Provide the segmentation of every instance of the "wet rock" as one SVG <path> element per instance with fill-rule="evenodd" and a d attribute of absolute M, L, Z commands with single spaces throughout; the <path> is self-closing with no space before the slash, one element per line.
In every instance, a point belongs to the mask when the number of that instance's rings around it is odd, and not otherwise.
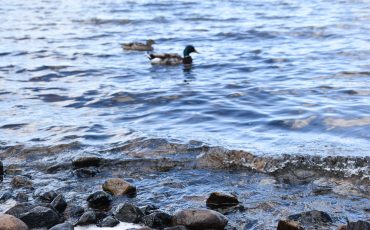
<path fill-rule="evenodd" d="M 114 195 L 119 196 L 127 194 L 129 195 L 136 194 L 136 187 L 133 185 L 127 182 L 122 179 L 118 178 L 113 178 L 104 182 L 104 183 L 102 186 L 103 190 L 111 193 Z"/>
<path fill-rule="evenodd" d="M 78 220 L 84 212 L 84 208 L 81 208 L 83 207 L 72 204 L 68 204 L 64 212 L 64 215 L 65 219 L 71 220 L 74 221 Z"/>
<path fill-rule="evenodd" d="M 77 158 L 72 161 L 72 165 L 76 168 L 81 168 L 93 166 L 97 167 L 100 166 L 101 162 L 102 162 L 102 158 L 101 158 L 94 156 L 82 156 Z"/>
<path fill-rule="evenodd" d="M 299 224 L 299 223 L 294 221 L 288 220 L 280 220 L 277 227 L 277 230 L 304 230 Z"/>
<path fill-rule="evenodd" d="M 340 225 L 337 230 L 347 230 L 347 225 Z"/>
<path fill-rule="evenodd" d="M 16 196 L 16 200 L 22 202 L 27 202 L 29 198 L 28 194 L 24 192 L 19 192 Z"/>
<path fill-rule="evenodd" d="M 44 192 L 39 195 L 38 196 L 39 200 L 41 200 L 43 202 L 51 203 L 58 195 L 59 194 L 52 190 L 50 191 Z"/>
<path fill-rule="evenodd" d="M 182 225 L 190 229 L 198 230 L 207 229 L 224 229 L 224 228 L 228 222 L 228 220 L 225 216 L 218 212 L 212 210 L 200 209 L 187 209 L 180 211 L 175 214 L 175 222 L 174 220 L 175 225 Z"/>
<path fill-rule="evenodd" d="M 211 193 L 206 202 L 206 205 L 211 208 L 218 208 L 223 207 L 234 206 L 239 204 L 239 202 L 236 196 L 223 193 L 219 192 L 214 192 L 212 193 Z"/>
<path fill-rule="evenodd" d="M 315 180 L 317 176 L 315 172 L 310 170 L 300 169 L 295 169 L 291 167 L 287 167 L 286 169 L 279 170 L 273 174 L 275 175 L 277 180 L 284 183 L 288 184 L 297 185 L 303 184 L 307 184 Z"/>
<path fill-rule="evenodd" d="M 22 188 L 20 187 L 31 188 L 32 186 L 32 181 L 28 178 L 24 176 L 14 176 L 12 180 L 11 179 L 11 184 L 13 188 Z"/>
<path fill-rule="evenodd" d="M 139 228 L 131 228 L 126 230 L 153 230 L 151 228 L 147 227 L 141 227 Z"/>
<path fill-rule="evenodd" d="M 2 182 L 3 181 L 4 169 L 2 161 L 0 161 L 0 182 Z"/>
<path fill-rule="evenodd" d="M 112 200 L 112 196 L 109 194 L 103 191 L 99 191 L 89 195 L 89 197 L 87 199 L 89 206 L 96 209 L 102 209 L 100 210 L 107 209 L 110 205 Z"/>
<path fill-rule="evenodd" d="M 360 221 L 362 220 L 355 222 L 348 222 L 346 230 L 370 230 L 370 223 L 365 221 Z"/>
<path fill-rule="evenodd" d="M 53 174 L 61 170 L 67 170 L 71 168 L 71 164 L 69 163 L 60 163 L 53 165 L 47 168 L 46 171 L 47 173 L 52 174 Z"/>
<path fill-rule="evenodd" d="M 317 187 L 313 188 L 312 193 L 315 195 L 324 195 L 329 193 L 332 192 L 333 188 L 329 186 L 315 186 Z"/>
<path fill-rule="evenodd" d="M 67 222 L 60 224 L 56 225 L 53 227 L 48 230 L 74 230 L 74 228 L 72 224 L 68 222 Z"/>
<path fill-rule="evenodd" d="M 33 228 L 41 228 L 45 227 L 50 228 L 59 223 L 60 222 L 58 214 L 53 210 L 49 208 L 41 206 L 37 206 L 26 213 L 21 215 L 20 218 L 22 221 L 26 223 L 28 227 Z"/>
<path fill-rule="evenodd" d="M 67 205 L 67 204 L 63 195 L 61 194 L 60 194 L 51 202 L 51 206 L 59 212 L 62 213 L 66 209 Z"/>
<path fill-rule="evenodd" d="M 159 209 L 157 206 L 151 204 L 140 208 L 141 210 L 144 214 L 144 215 L 148 215 Z"/>
<path fill-rule="evenodd" d="M 35 207 L 36 207 L 35 205 L 28 203 L 20 203 L 18 204 L 17 204 L 6 211 L 5 214 L 8 214 L 16 217 L 19 218 L 22 214 L 26 213 Z"/>
<path fill-rule="evenodd" d="M 163 212 L 154 212 L 153 214 L 147 215 L 142 218 L 142 222 L 147 226 L 152 227 L 150 228 L 162 229 L 166 227 L 169 227 L 173 225 L 173 216 Z"/>
<path fill-rule="evenodd" d="M 0 195 L 0 203 L 2 203 L 6 201 L 11 198 L 12 198 L 12 194 L 9 192 L 1 192 Z"/>
<path fill-rule="evenodd" d="M 28 228 L 26 224 L 24 222 L 17 218 L 11 215 L 5 214 L 0 214 L 0 230 L 28 230 Z"/>
<path fill-rule="evenodd" d="M 187 230 L 189 229 L 184 226 L 176 226 L 172 227 L 164 228 L 164 230 Z"/>
<path fill-rule="evenodd" d="M 132 204 L 128 203 L 121 203 L 123 204 L 118 205 L 114 213 L 115 217 L 119 220 L 125 222 L 134 223 L 138 223 L 144 215 L 142 211 L 136 206 Z"/>
<path fill-rule="evenodd" d="M 85 212 L 84 212 L 79 219 L 76 224 L 77 225 L 84 225 L 95 224 L 107 217 L 107 215 L 103 212 L 96 211 L 90 210 Z"/>
<path fill-rule="evenodd" d="M 85 178 L 94 177 L 98 172 L 99 174 L 99 170 L 92 168 L 80 168 L 75 170 L 74 169 L 73 174 L 76 176 L 80 178 Z"/>
<path fill-rule="evenodd" d="M 119 224 L 119 221 L 115 218 L 111 216 L 109 216 L 105 218 L 100 221 L 97 225 L 99 227 L 114 227 Z"/>
<path fill-rule="evenodd" d="M 329 223 L 332 223 L 332 220 L 330 216 L 326 213 L 321 211 L 313 210 L 314 211 L 310 211 L 297 214 L 293 215 L 291 215 L 287 218 L 290 220 L 297 221 L 301 224 L 305 226 L 309 226 L 318 227 L 325 225 Z"/>

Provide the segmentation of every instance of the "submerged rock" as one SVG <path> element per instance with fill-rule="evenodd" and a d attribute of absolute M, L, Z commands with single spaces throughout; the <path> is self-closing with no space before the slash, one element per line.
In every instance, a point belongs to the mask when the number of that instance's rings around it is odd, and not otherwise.
<path fill-rule="evenodd" d="M 31 188 L 32 186 L 32 181 L 28 178 L 24 176 L 14 176 L 12 180 L 11 179 L 11 184 L 13 188 L 22 188 L 20 187 Z"/>
<path fill-rule="evenodd" d="M 304 230 L 299 224 L 299 223 L 294 221 L 288 220 L 280 220 L 277 227 L 277 230 Z"/>
<path fill-rule="evenodd" d="M 59 212 L 62 213 L 66 209 L 67 205 L 66 201 L 65 200 L 63 195 L 61 194 L 60 194 L 51 202 L 51 206 Z"/>
<path fill-rule="evenodd" d="M 103 209 L 101 210 L 108 208 L 110 205 L 112 200 L 112 196 L 109 194 L 103 191 L 99 191 L 89 195 L 89 197 L 87 199 L 89 206 L 96 209 Z"/>
<path fill-rule="evenodd" d="M 125 222 L 134 223 L 138 223 L 144 215 L 142 211 L 136 206 L 132 204 L 128 203 L 121 203 L 123 204 L 118 205 L 114 213 L 115 217 L 119 220 Z"/>
<path fill-rule="evenodd" d="M 48 230 L 73 230 L 74 228 L 72 224 L 68 222 L 67 222 L 60 224 L 56 225 L 53 227 Z"/>
<path fill-rule="evenodd" d="M 42 193 L 39 195 L 38 196 L 39 199 L 44 202 L 50 203 L 58 196 L 58 192 L 57 194 L 54 190 L 50 190 L 52 191 L 49 191 Z"/>
<path fill-rule="evenodd" d="M 223 193 L 219 192 L 214 192 L 212 193 L 211 193 L 206 202 L 206 205 L 211 208 L 216 208 L 233 206 L 240 204 L 236 196 Z"/>
<path fill-rule="evenodd" d="M 287 218 L 290 220 L 296 221 L 305 226 L 315 226 L 319 227 L 333 222 L 330 216 L 326 213 L 322 211 L 313 210 L 313 211 L 304 212 L 297 214 L 291 215 Z"/>
<path fill-rule="evenodd" d="M 163 212 L 155 212 L 145 216 L 142 218 L 142 222 L 147 226 L 157 229 L 162 229 L 166 227 L 169 227 L 173 225 L 173 216 Z"/>
<path fill-rule="evenodd" d="M 74 169 L 73 174 L 76 176 L 80 178 L 85 178 L 94 177 L 98 172 L 99 174 L 99 170 L 90 168 L 80 168 L 75 170 Z"/>
<path fill-rule="evenodd" d="M 0 195 L 0 203 L 2 203 L 6 201 L 11 198 L 12 198 L 12 194 L 9 192 L 1 192 Z"/>
<path fill-rule="evenodd" d="M 127 182 L 122 179 L 118 178 L 113 178 L 104 182 L 104 183 L 102 186 L 103 190 L 111 193 L 114 195 L 119 196 L 124 195 L 126 194 L 131 195 L 136 193 L 136 187 L 133 185 Z"/>
<path fill-rule="evenodd" d="M 228 222 L 228 220 L 225 216 L 218 212 L 212 210 L 202 209 L 186 209 L 176 213 L 175 216 L 174 220 L 175 225 L 182 225 L 190 229 L 198 230 L 207 229 L 224 229 Z"/>
<path fill-rule="evenodd" d="M 3 180 L 4 170 L 2 161 L 0 161 L 0 182 L 4 181 Z"/>
<path fill-rule="evenodd" d="M 41 206 L 37 206 L 28 212 L 24 214 L 21 215 L 20 219 L 27 224 L 28 227 L 33 228 L 41 228 L 45 227 L 50 228 L 59 223 L 59 217 L 57 213 L 53 210 L 49 208 Z"/>
<path fill-rule="evenodd" d="M 11 215 L 5 214 L 0 214 L 0 230 L 28 230 L 28 228 L 26 224 L 21 220 Z"/>
<path fill-rule="evenodd" d="M 24 192 L 21 192 L 17 193 L 17 194 L 15 198 L 17 201 L 23 202 L 27 202 L 29 198 L 28 194 Z"/>
<path fill-rule="evenodd" d="M 76 158 L 72 161 L 72 165 L 76 168 L 81 168 L 93 166 L 97 167 L 100 166 L 102 160 L 103 159 L 95 156 L 83 156 L 81 157 Z"/>
<path fill-rule="evenodd" d="M 362 220 L 355 222 L 348 222 L 346 229 L 347 230 L 370 230 L 370 223 L 365 221 L 360 221 Z"/>
<path fill-rule="evenodd" d="M 111 216 L 109 216 L 105 218 L 100 221 L 99 222 L 97 225 L 99 227 L 114 227 L 119 224 L 119 221 L 115 218 Z"/>
<path fill-rule="evenodd" d="M 64 216 L 66 220 L 67 219 L 74 221 L 78 220 L 84 212 L 84 208 L 81 208 L 83 207 L 72 204 L 68 204 L 64 212 Z"/>

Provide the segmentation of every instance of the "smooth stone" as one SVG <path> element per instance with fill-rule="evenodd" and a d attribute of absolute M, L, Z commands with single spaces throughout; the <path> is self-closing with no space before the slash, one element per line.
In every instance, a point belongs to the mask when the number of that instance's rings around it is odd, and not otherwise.
<path fill-rule="evenodd" d="M 56 225 L 53 227 L 48 230 L 74 230 L 74 228 L 72 224 L 68 222 L 67 222 L 60 224 Z"/>
<path fill-rule="evenodd" d="M 177 226 L 165 228 L 162 230 L 187 230 L 189 229 L 184 226 L 178 225 L 180 226 Z"/>
<path fill-rule="evenodd" d="M 175 225 L 182 225 L 194 230 L 211 229 L 224 229 L 228 222 L 228 220 L 225 216 L 218 212 L 212 210 L 202 209 L 186 209 L 175 213 Z"/>
<path fill-rule="evenodd" d="M 52 190 L 50 191 L 44 192 L 39 195 L 38 196 L 39 199 L 44 202 L 51 203 L 58 195 L 59 194 Z"/>
<path fill-rule="evenodd" d="M 303 230 L 303 229 L 299 224 L 299 223 L 294 221 L 288 220 L 280 220 L 277 227 L 277 230 Z"/>
<path fill-rule="evenodd" d="M 5 214 L 0 214 L 0 230 L 28 230 L 28 228 L 26 224 L 21 220 L 11 215 Z"/>
<path fill-rule="evenodd" d="M 41 206 L 37 206 L 26 213 L 21 215 L 20 218 L 22 221 L 26 223 L 28 227 L 33 228 L 41 228 L 45 227 L 50 228 L 59 223 L 59 217 L 57 213 L 53 210 L 49 208 Z"/>
<path fill-rule="evenodd" d="M 110 206 L 112 200 L 112 196 L 109 194 L 103 191 L 98 191 L 94 193 L 89 195 L 87 199 L 89 206 L 96 209 L 105 209 Z"/>
<path fill-rule="evenodd" d="M 144 215 L 142 211 L 136 206 L 132 204 L 128 203 L 120 203 L 115 210 L 114 214 L 115 216 L 119 221 L 133 223 L 138 223 Z"/>
<path fill-rule="evenodd" d="M 83 156 L 81 157 L 76 158 L 72 161 L 72 165 L 76 168 L 83 168 L 93 166 L 97 167 L 100 166 L 102 160 L 103 159 L 95 156 Z"/>
<path fill-rule="evenodd" d="M 114 195 L 119 196 L 127 194 L 130 195 L 132 194 L 136 194 L 136 187 L 128 182 L 124 181 L 123 179 L 117 178 L 113 178 L 104 182 L 104 183 L 102 186 L 103 190 L 111 193 Z"/>
<path fill-rule="evenodd" d="M 64 196 L 61 194 L 60 194 L 51 202 L 51 206 L 59 212 L 61 213 L 65 210 L 67 206 L 67 202 L 65 200 Z"/>
<path fill-rule="evenodd" d="M 164 229 L 162 228 L 173 226 L 173 216 L 163 212 L 156 212 L 152 213 L 143 217 L 142 220 L 143 224 L 149 227 L 159 229 Z"/>
<path fill-rule="evenodd" d="M 20 187 L 31 188 L 32 186 L 32 182 L 28 177 L 22 176 L 14 176 L 11 181 L 11 184 L 13 188 L 22 188 Z"/>
<path fill-rule="evenodd" d="M 313 226 L 313 225 L 317 226 L 318 225 L 324 225 L 328 223 L 332 223 L 333 222 L 330 216 L 326 213 L 322 211 L 313 210 L 311 211 L 303 212 L 301 213 L 288 216 L 289 221 L 290 220 L 297 221 L 303 225 Z"/>
<path fill-rule="evenodd" d="M 348 222 L 346 230 L 370 230 L 370 223 L 365 221 L 360 221 L 362 220 L 355 222 Z"/>
<path fill-rule="evenodd" d="M 117 219 L 111 216 L 109 216 L 100 221 L 97 225 L 99 227 L 114 227 L 120 223 Z"/>
<path fill-rule="evenodd" d="M 28 203 L 20 203 L 18 204 L 17 204 L 6 211 L 5 214 L 8 214 L 16 217 L 19 218 L 22 214 L 26 213 L 35 207 L 36 207 L 35 205 Z"/>
<path fill-rule="evenodd" d="M 239 202 L 236 196 L 224 193 L 218 192 L 214 192 L 212 193 L 211 193 L 206 202 L 206 204 L 208 207 L 215 208 L 223 207 L 234 206 L 239 204 Z"/>
<path fill-rule="evenodd" d="M 107 216 L 105 213 L 97 211 L 90 210 L 85 212 L 84 212 L 76 224 L 77 225 L 84 225 L 95 224 L 107 217 Z"/>

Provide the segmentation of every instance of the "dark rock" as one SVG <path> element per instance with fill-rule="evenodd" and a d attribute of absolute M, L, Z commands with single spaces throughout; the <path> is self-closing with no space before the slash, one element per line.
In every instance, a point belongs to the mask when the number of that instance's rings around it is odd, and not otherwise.
<path fill-rule="evenodd" d="M 219 192 L 214 192 L 212 193 L 211 193 L 206 202 L 206 205 L 211 208 L 219 208 L 223 207 L 234 206 L 239 204 L 239 202 L 236 196 L 223 193 Z"/>
<path fill-rule="evenodd" d="M 61 194 L 60 194 L 51 202 L 51 206 L 59 212 L 62 213 L 66 209 L 67 205 L 66 201 L 65 200 L 63 195 Z"/>
<path fill-rule="evenodd" d="M 67 222 L 60 224 L 56 225 L 53 227 L 48 230 L 74 230 L 74 228 L 72 224 L 68 222 Z"/>
<path fill-rule="evenodd" d="M 94 156 L 85 156 L 77 158 L 72 161 L 72 165 L 76 168 L 81 168 L 93 166 L 98 167 L 101 163 L 102 159 L 98 157 Z"/>
<path fill-rule="evenodd" d="M 107 217 L 107 215 L 103 212 L 91 210 L 84 212 L 77 222 L 76 225 L 84 225 L 95 224 Z"/>
<path fill-rule="evenodd" d="M 50 191 L 48 191 L 43 193 L 39 195 L 38 196 L 39 199 L 44 202 L 51 203 L 58 195 L 59 194 L 52 190 Z"/>
<path fill-rule="evenodd" d="M 136 194 L 136 187 L 128 182 L 124 181 L 123 179 L 117 178 L 113 178 L 104 182 L 104 183 L 102 186 L 103 190 L 111 193 L 114 195 L 119 196 L 127 194 L 130 195 Z"/>
<path fill-rule="evenodd" d="M 24 176 L 14 176 L 11 181 L 11 184 L 13 188 L 22 188 L 20 187 L 31 188 L 32 186 L 32 181 L 28 178 Z"/>
<path fill-rule="evenodd" d="M 14 216 L 18 218 L 23 214 L 26 213 L 35 207 L 36 207 L 35 205 L 28 203 L 19 203 L 14 206 L 6 211 L 5 214 L 8 214 Z"/>
<path fill-rule="evenodd" d="M 58 171 L 63 170 L 65 171 L 71 168 L 71 164 L 69 163 L 59 163 L 54 165 L 53 165 L 47 168 L 46 171 L 47 173 L 52 174 L 56 173 Z"/>
<path fill-rule="evenodd" d="M 157 206 L 151 204 L 140 208 L 141 210 L 144 214 L 144 215 L 148 215 L 159 209 Z"/>
<path fill-rule="evenodd" d="M 324 195 L 329 193 L 333 191 L 332 190 L 333 188 L 329 186 L 318 186 L 314 188 L 313 187 L 312 193 L 315 195 Z"/>
<path fill-rule="evenodd" d="M 17 218 L 11 215 L 3 214 L 0 213 L 0 230 L 28 230 L 28 228 L 26 224 L 24 222 Z"/>
<path fill-rule="evenodd" d="M 337 230 L 347 230 L 347 225 L 340 225 Z"/>
<path fill-rule="evenodd" d="M 21 215 L 20 218 L 22 221 L 26 223 L 28 227 L 33 228 L 41 228 L 45 227 L 50 228 L 59 223 L 60 222 L 58 214 L 53 210 L 49 208 L 41 206 L 37 206 L 26 213 Z"/>
<path fill-rule="evenodd" d="M 128 203 L 123 203 L 119 205 L 118 205 L 114 213 L 116 218 L 121 221 L 125 222 L 134 223 L 138 223 L 144 215 L 142 211 L 136 206 L 132 204 Z"/>
<path fill-rule="evenodd" d="M 11 198 L 12 198 L 12 194 L 9 192 L 1 192 L 0 195 L 0 203 L 2 203 L 6 201 Z"/>
<path fill-rule="evenodd" d="M 333 222 L 330 216 L 326 213 L 321 211 L 313 210 L 314 211 L 310 211 L 297 214 L 289 216 L 288 219 L 290 220 L 297 221 L 301 224 L 305 226 L 312 226 L 316 227 L 317 226 L 319 227 L 326 224 L 331 223 Z"/>
<path fill-rule="evenodd" d="M 187 230 L 189 229 L 184 226 L 179 226 L 181 225 L 172 227 L 164 228 L 164 230 Z"/>
<path fill-rule="evenodd" d="M 348 222 L 346 230 L 370 230 L 370 223 L 365 221 L 360 221 L 362 220 L 355 222 Z"/>
<path fill-rule="evenodd" d="M 140 227 L 138 228 L 131 228 L 126 230 L 153 230 L 151 228 L 147 227 Z"/>
<path fill-rule="evenodd" d="M 97 225 L 99 227 L 114 227 L 119 224 L 119 221 L 115 218 L 111 216 L 109 216 L 105 218 L 100 221 Z"/>
<path fill-rule="evenodd" d="M 91 168 L 80 168 L 75 170 L 74 169 L 73 174 L 76 176 L 80 178 L 85 178 L 94 177 L 99 171 L 99 170 Z"/>
<path fill-rule="evenodd" d="M 158 229 L 164 229 L 162 228 L 173 226 L 173 216 L 163 212 L 154 212 L 154 213 L 147 215 L 142 218 L 142 222 L 147 226 Z"/>
<path fill-rule="evenodd" d="M 277 230 L 304 230 L 299 224 L 299 223 L 294 221 L 288 220 L 280 220 L 277 227 Z"/>
<path fill-rule="evenodd" d="M 22 202 L 27 202 L 29 198 L 28 194 L 24 192 L 19 192 L 16 196 L 16 200 Z"/>
<path fill-rule="evenodd" d="M 174 220 L 175 225 L 181 225 L 185 226 L 190 229 L 196 230 L 209 229 L 224 229 L 224 228 L 228 222 L 228 220 L 225 216 L 218 212 L 212 210 L 202 209 L 186 209 L 181 211 L 180 211 L 175 214 L 175 222 Z"/>
<path fill-rule="evenodd" d="M 71 220 L 74 221 L 78 220 L 84 212 L 84 208 L 81 208 L 83 207 L 72 204 L 68 204 L 64 212 L 64 215 L 65 219 Z"/>
<path fill-rule="evenodd" d="M 88 202 L 90 207 L 97 209 L 103 210 L 109 208 L 112 200 L 112 196 L 109 194 L 103 191 L 99 191 L 89 195 L 89 197 L 87 199 Z"/>
<path fill-rule="evenodd" d="M 0 160 L 0 182 L 4 181 L 3 180 L 4 171 L 3 164 Z"/>

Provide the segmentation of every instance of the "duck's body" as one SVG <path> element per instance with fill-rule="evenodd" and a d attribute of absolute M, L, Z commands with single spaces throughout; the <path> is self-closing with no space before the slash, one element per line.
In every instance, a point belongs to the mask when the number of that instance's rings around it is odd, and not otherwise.
<path fill-rule="evenodd" d="M 190 46 L 186 46 L 183 53 L 184 53 L 184 57 L 182 57 L 178 54 L 172 54 L 168 53 L 160 54 L 149 54 L 148 56 L 149 60 L 150 58 L 151 64 L 158 65 L 171 65 L 188 64 L 192 64 L 192 58 L 190 55 L 190 53 L 194 52 L 198 53 L 193 46 L 189 45 Z"/>
<path fill-rule="evenodd" d="M 155 44 L 154 40 L 149 39 L 149 40 L 146 41 L 146 44 L 141 43 L 137 42 L 125 43 L 122 44 L 122 48 L 125 50 L 145 51 L 152 51 L 153 49 L 152 45 Z"/>

